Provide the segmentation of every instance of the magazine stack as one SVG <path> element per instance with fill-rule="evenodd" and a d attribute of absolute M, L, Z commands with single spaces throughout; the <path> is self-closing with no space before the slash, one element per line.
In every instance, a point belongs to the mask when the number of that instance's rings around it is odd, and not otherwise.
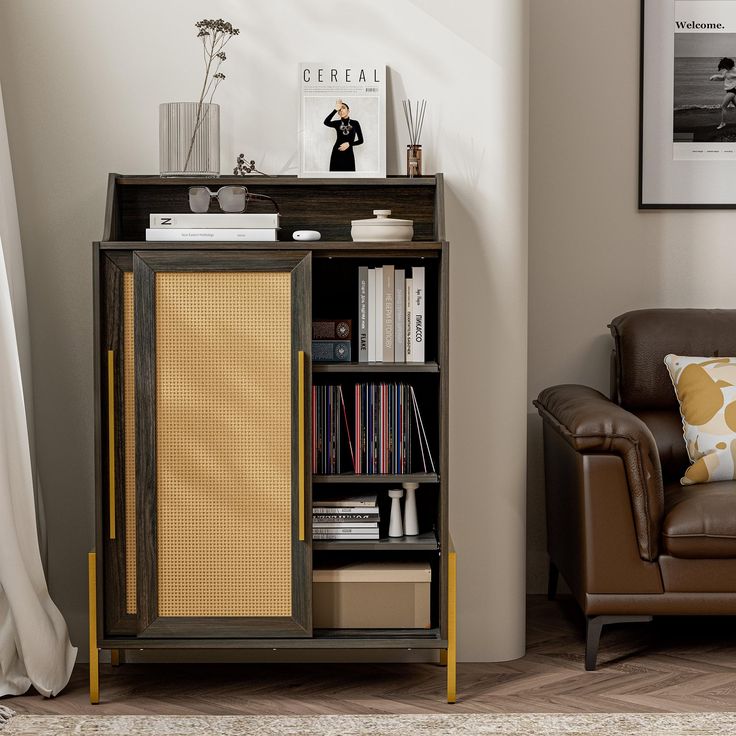
<path fill-rule="evenodd" d="M 379 540 L 379 513 L 376 494 L 365 496 L 353 496 L 315 501 L 313 508 L 313 540 Z"/>
<path fill-rule="evenodd" d="M 238 242 L 274 242 L 278 240 L 280 216 L 276 213 L 200 213 L 150 214 L 150 227 L 146 229 L 146 241 L 170 242 L 193 241 Z"/>

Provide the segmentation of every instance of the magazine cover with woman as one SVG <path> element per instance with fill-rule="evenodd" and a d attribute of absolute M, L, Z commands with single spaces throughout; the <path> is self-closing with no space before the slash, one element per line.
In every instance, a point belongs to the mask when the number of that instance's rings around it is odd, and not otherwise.
<path fill-rule="evenodd" d="M 300 70 L 299 175 L 303 177 L 386 177 L 386 90 L 385 81 L 386 69 L 384 65 L 353 64 L 301 63 Z"/>

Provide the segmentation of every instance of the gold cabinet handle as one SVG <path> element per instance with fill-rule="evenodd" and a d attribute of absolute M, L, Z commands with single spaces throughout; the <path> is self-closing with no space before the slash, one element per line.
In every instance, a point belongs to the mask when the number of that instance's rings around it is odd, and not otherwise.
<path fill-rule="evenodd" d="M 115 512 L 115 427 L 114 404 L 114 350 L 108 350 L 108 363 L 107 367 L 108 381 L 108 458 L 109 480 L 109 538 L 113 541 L 116 537 Z"/>
<path fill-rule="evenodd" d="M 298 541 L 305 541 L 305 355 L 304 351 L 298 351 L 298 358 L 298 527 Z"/>

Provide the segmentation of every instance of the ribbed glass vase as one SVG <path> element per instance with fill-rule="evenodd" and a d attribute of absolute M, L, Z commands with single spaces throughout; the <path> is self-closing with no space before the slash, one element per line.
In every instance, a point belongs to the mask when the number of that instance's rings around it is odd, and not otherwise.
<path fill-rule="evenodd" d="M 207 176 L 220 176 L 220 145 L 219 104 L 188 102 L 160 103 L 159 112 L 159 124 L 160 172 L 162 176 L 202 175 Z"/>

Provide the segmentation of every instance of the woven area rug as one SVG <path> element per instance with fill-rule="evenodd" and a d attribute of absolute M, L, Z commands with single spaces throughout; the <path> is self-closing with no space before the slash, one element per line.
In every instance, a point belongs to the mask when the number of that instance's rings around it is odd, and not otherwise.
<path fill-rule="evenodd" d="M 488 734 L 514 735 L 539 734 L 546 736 L 719 736 L 736 732 L 736 713 L 672 714 L 490 714 L 359 716 L 308 716 L 302 717 L 256 716 L 41 716 L 17 715 L 3 722 L 0 710 L 0 730 L 3 736 L 144 736 L 482 736 Z"/>

